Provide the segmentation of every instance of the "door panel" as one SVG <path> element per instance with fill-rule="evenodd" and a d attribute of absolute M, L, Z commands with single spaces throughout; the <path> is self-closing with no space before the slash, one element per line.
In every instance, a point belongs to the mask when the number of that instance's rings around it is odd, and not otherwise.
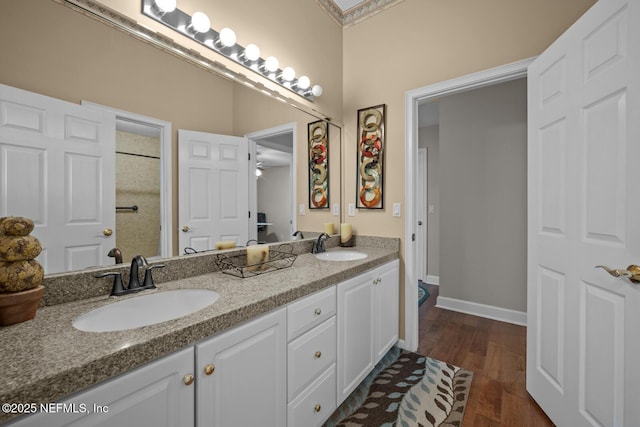
<path fill-rule="evenodd" d="M 36 226 L 32 234 L 40 240 L 44 250 L 38 258 L 48 274 L 113 263 L 106 253 L 115 245 L 115 116 L 110 113 L 92 110 L 82 106 L 0 84 L 0 204 L 0 216 L 24 216 L 32 219 Z M 107 237 L 102 231 L 109 228 L 113 233 Z"/>
<path fill-rule="evenodd" d="M 180 197 L 179 218 L 181 230 L 180 237 L 180 254 L 186 246 L 200 251 L 213 249 L 218 240 L 234 240 L 237 245 L 244 245 L 248 238 L 248 141 L 243 138 L 183 130 L 179 130 L 179 153 Z"/>
<path fill-rule="evenodd" d="M 640 157 L 640 52 L 640 30 L 628 22 L 640 22 L 640 3 L 627 0 L 599 1 L 529 67 L 529 251 L 528 274 L 527 389 L 557 426 L 623 426 L 640 425 L 640 409 L 636 399 L 640 392 L 640 370 L 634 361 L 640 359 L 640 342 L 634 332 L 640 323 L 640 288 L 626 279 L 611 277 L 595 266 L 604 264 L 621 270 L 632 264 L 640 264 L 640 199 L 636 197 L 639 178 L 637 161 Z"/>

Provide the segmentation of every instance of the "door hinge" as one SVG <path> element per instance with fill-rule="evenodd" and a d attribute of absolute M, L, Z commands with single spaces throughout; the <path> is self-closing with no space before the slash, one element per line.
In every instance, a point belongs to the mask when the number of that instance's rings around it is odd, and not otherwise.
<path fill-rule="evenodd" d="M 411 236 L 412 241 L 415 241 L 416 237 L 415 233 L 412 233 L 412 238 Z"/>
<path fill-rule="evenodd" d="M 251 158 L 251 153 L 248 153 L 248 159 L 250 162 Z"/>
<path fill-rule="evenodd" d="M 251 218 L 251 211 L 249 211 L 248 214 L 248 218 Z"/>

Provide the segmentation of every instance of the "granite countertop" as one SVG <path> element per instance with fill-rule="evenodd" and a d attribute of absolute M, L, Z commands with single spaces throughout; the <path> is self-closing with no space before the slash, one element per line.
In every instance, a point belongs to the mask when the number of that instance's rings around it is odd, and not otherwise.
<path fill-rule="evenodd" d="M 33 320 L 0 329 L 0 403 L 50 403 L 58 401 L 66 396 L 180 349 L 194 344 L 214 334 L 382 264 L 398 258 L 398 247 L 359 247 L 355 250 L 367 253 L 368 257 L 360 260 L 341 262 L 323 261 L 310 254 L 299 255 L 292 267 L 244 279 L 219 272 L 204 274 L 158 284 L 156 289 L 145 293 L 187 288 L 211 289 L 219 293 L 220 297 L 216 303 L 197 312 L 181 318 L 132 330 L 100 333 L 78 331 L 72 325 L 72 321 L 78 316 L 98 307 L 138 295 L 119 297 L 100 296 L 40 308 Z M 0 422 L 15 416 L 0 412 Z"/>

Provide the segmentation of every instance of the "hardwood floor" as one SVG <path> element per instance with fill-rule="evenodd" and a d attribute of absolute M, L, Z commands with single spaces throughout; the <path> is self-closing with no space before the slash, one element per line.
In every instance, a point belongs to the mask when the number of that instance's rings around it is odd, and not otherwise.
<path fill-rule="evenodd" d="M 538 427 L 555 426 L 525 390 L 526 328 L 515 325 L 442 309 L 435 307 L 438 290 L 437 286 L 427 285 L 430 296 L 419 309 L 420 322 L 418 353 L 473 371 L 474 375 L 468 402 L 463 421 L 463 427 Z"/>

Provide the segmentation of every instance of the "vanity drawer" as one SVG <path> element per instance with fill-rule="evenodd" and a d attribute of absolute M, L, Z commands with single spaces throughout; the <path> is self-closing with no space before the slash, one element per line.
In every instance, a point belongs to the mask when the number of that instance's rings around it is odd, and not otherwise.
<path fill-rule="evenodd" d="M 335 363 L 336 359 L 336 318 L 334 316 L 295 340 L 288 345 L 288 401 L 290 401 L 302 392 L 306 386 L 312 382 L 319 374 Z"/>
<path fill-rule="evenodd" d="M 331 287 L 312 295 L 306 297 L 289 305 L 287 309 L 288 340 L 290 341 L 305 332 L 336 314 L 336 290 L 335 285 Z"/>
<path fill-rule="evenodd" d="M 329 418 L 336 408 L 336 369 L 334 364 L 317 378 L 301 395 L 288 405 L 288 418 L 287 425 L 290 427 L 313 427 L 320 426 Z"/>

